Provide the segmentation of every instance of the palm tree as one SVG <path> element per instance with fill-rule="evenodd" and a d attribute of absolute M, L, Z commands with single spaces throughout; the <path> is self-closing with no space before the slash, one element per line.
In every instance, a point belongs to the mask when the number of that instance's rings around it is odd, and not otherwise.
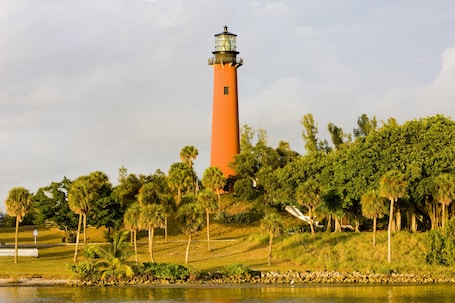
<path fill-rule="evenodd" d="M 193 175 L 193 172 L 187 164 L 181 162 L 177 162 L 172 164 L 169 170 L 168 177 L 168 184 L 170 188 L 177 191 L 177 205 L 180 203 L 182 195 L 182 189 L 191 187 Z"/>
<path fill-rule="evenodd" d="M 455 179 L 453 175 L 448 173 L 441 173 L 434 178 L 434 183 L 433 194 L 436 200 L 441 203 L 442 209 L 442 228 L 444 228 L 447 215 L 446 214 L 446 209 L 450 204 L 455 197 Z"/>
<path fill-rule="evenodd" d="M 127 209 L 124 215 L 124 224 L 127 229 L 131 232 L 131 238 L 133 241 L 134 248 L 135 254 L 135 258 L 136 264 L 138 263 L 137 242 L 137 232 L 140 226 L 141 214 L 141 208 L 138 202 L 135 202 Z"/>
<path fill-rule="evenodd" d="M 206 214 L 207 234 L 208 251 L 211 251 L 210 238 L 210 213 L 211 213 L 217 209 L 218 209 L 217 199 L 216 195 L 212 190 L 208 189 L 204 189 L 198 193 L 198 200 L 201 205 L 205 210 Z"/>
<path fill-rule="evenodd" d="M 126 242 L 129 231 L 116 231 L 113 235 L 112 239 L 107 250 L 99 246 L 94 246 L 96 247 L 96 251 L 104 260 L 97 263 L 96 266 L 101 269 L 101 280 L 117 281 L 124 277 L 128 277 L 129 278 L 133 276 L 133 269 L 128 265 L 127 261 L 130 256 L 130 243 Z"/>
<path fill-rule="evenodd" d="M 186 147 L 182 148 L 179 155 L 181 160 L 184 164 L 188 165 L 189 169 L 191 172 L 191 184 L 193 187 L 195 194 L 197 191 L 197 181 L 196 174 L 193 168 L 194 164 L 194 160 L 197 158 L 198 154 L 198 150 L 193 146 L 184 146 Z"/>
<path fill-rule="evenodd" d="M 168 241 L 168 219 L 171 214 L 175 211 L 175 202 L 171 194 L 165 193 L 167 194 L 161 194 L 160 197 L 160 203 L 163 207 L 164 211 L 163 210 L 164 220 L 164 233 L 165 241 Z"/>
<path fill-rule="evenodd" d="M 322 190 L 318 182 L 313 179 L 309 179 L 298 186 L 296 190 L 296 199 L 299 204 L 307 208 L 309 213 L 311 233 L 314 238 L 314 219 L 316 208 L 323 201 L 322 194 Z"/>
<path fill-rule="evenodd" d="M 77 232 L 74 258 L 74 261 L 77 261 L 77 256 L 81 225 L 83 221 L 83 225 L 84 245 L 87 241 L 86 236 L 87 214 L 90 210 L 91 204 L 95 203 L 102 198 L 110 194 L 111 186 L 108 177 L 104 172 L 96 171 L 86 175 L 78 177 L 71 185 L 68 194 L 68 203 L 71 210 L 75 213 L 79 215 L 78 232 Z"/>
<path fill-rule="evenodd" d="M 142 206 L 141 217 L 141 225 L 143 228 L 147 228 L 148 232 L 149 251 L 151 262 L 155 262 L 153 255 L 153 249 L 154 229 L 162 226 L 164 222 L 164 207 L 159 204 L 154 203 Z"/>
<path fill-rule="evenodd" d="M 376 244 L 376 224 L 377 218 L 382 218 L 387 212 L 387 208 L 384 202 L 384 198 L 380 197 L 377 190 L 370 190 L 361 196 L 362 215 L 368 218 L 373 219 L 373 246 L 377 245 Z"/>
<path fill-rule="evenodd" d="M 221 203 L 220 194 L 226 183 L 226 179 L 224 176 L 222 170 L 217 167 L 208 167 L 204 172 L 204 174 L 202 180 L 202 185 L 206 188 L 211 189 L 212 191 L 217 193 L 218 197 L 218 207 L 221 208 Z"/>
<path fill-rule="evenodd" d="M 182 162 L 188 164 L 189 167 L 192 168 L 194 163 L 193 160 L 195 160 L 197 158 L 198 154 L 198 150 L 193 146 L 186 146 L 182 148 L 179 155 Z"/>
<path fill-rule="evenodd" d="M 77 231 L 75 249 L 73 260 L 75 262 L 77 261 L 78 247 L 79 243 L 81 226 L 84 220 L 84 242 L 85 240 L 85 233 L 86 219 L 86 215 L 89 209 L 89 205 L 88 186 L 89 182 L 88 180 L 88 176 L 81 176 L 74 181 L 71 185 L 68 194 L 68 204 L 70 208 L 75 214 L 79 215 L 78 227 Z"/>
<path fill-rule="evenodd" d="M 141 206 L 148 205 L 146 204 L 156 203 L 158 200 L 158 194 L 156 186 L 153 182 L 148 182 L 146 183 L 145 183 L 140 187 L 137 195 L 137 199 Z"/>
<path fill-rule="evenodd" d="M 182 205 L 179 207 L 177 215 L 177 219 L 181 229 L 184 233 L 188 234 L 188 242 L 186 250 L 185 260 L 185 264 L 188 264 L 189 255 L 189 251 L 192 238 L 192 234 L 198 230 L 203 223 L 203 211 L 201 207 L 197 203 L 193 202 L 189 202 Z"/>
<path fill-rule="evenodd" d="M 273 240 L 274 236 L 280 234 L 283 229 L 283 224 L 281 216 L 276 213 L 269 213 L 262 219 L 261 224 L 262 228 L 269 234 L 268 258 L 268 263 L 269 267 L 271 265 L 272 253 Z"/>
<path fill-rule="evenodd" d="M 394 209 L 394 203 L 400 198 L 404 197 L 407 192 L 408 184 L 405 178 L 404 174 L 397 170 L 392 170 L 387 172 L 380 178 L 379 183 L 379 195 L 382 197 L 387 198 L 390 202 L 389 220 L 388 229 L 388 263 L 391 263 L 391 233 L 393 221 Z"/>
<path fill-rule="evenodd" d="M 16 217 L 15 242 L 15 246 L 14 263 L 18 263 L 18 233 L 19 223 L 21 222 L 25 215 L 30 209 L 32 205 L 33 201 L 33 195 L 26 189 L 22 187 L 15 187 L 10 190 L 7 198 L 5 201 L 6 208 L 8 215 Z"/>

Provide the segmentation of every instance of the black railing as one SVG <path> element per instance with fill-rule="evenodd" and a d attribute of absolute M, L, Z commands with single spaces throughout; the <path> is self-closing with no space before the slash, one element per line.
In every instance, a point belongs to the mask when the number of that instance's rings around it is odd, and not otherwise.
<path fill-rule="evenodd" d="M 243 59 L 241 58 L 233 57 L 235 58 L 224 57 L 220 58 L 214 57 L 208 59 L 208 63 L 209 65 L 220 64 L 229 64 L 231 63 L 239 65 L 243 65 Z"/>

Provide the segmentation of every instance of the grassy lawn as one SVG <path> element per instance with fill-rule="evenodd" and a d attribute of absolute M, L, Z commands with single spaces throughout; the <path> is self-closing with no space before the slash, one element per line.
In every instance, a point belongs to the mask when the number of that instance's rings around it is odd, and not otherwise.
<path fill-rule="evenodd" d="M 207 251 L 206 230 L 203 229 L 194 235 L 191 245 L 188 265 L 202 272 L 210 272 L 222 270 L 225 266 L 237 263 L 248 265 L 251 269 L 263 271 L 312 270 L 347 271 L 387 273 L 392 272 L 455 276 L 455 270 L 449 267 L 430 265 L 425 262 L 426 248 L 425 243 L 426 233 L 413 234 L 403 231 L 394 234 L 392 244 L 392 264 L 387 264 L 387 231 L 378 231 L 376 248 L 372 246 L 372 232 L 316 233 L 315 238 L 309 233 L 284 234 L 274 239 L 272 266 L 267 266 L 268 238 L 261 230 L 259 223 L 238 225 L 232 224 L 224 225 L 211 223 L 211 243 L 212 251 Z M 65 232 L 52 228 L 40 228 L 38 239 L 39 258 L 20 257 L 17 264 L 13 264 L 13 257 L 0 257 L 0 277 L 18 278 L 23 277 L 63 278 L 72 278 L 68 265 L 73 264 L 74 244 L 61 243 Z M 181 233 L 174 223 L 170 220 L 168 242 L 164 241 L 163 230 L 156 229 L 154 241 L 154 256 L 156 262 L 167 262 L 184 264 L 187 241 L 187 235 Z M 138 239 L 139 262 L 150 262 L 146 232 L 140 231 Z M 104 244 L 105 240 L 103 234 L 104 230 L 89 227 L 87 233 L 89 243 Z M 33 246 L 32 227 L 20 227 L 19 244 Z M 0 227 L 0 243 L 14 244 L 14 228 Z M 295 226 L 303 223 L 285 213 L 286 226 Z M 83 245 L 80 245 L 78 260 L 83 260 Z"/>
<path fill-rule="evenodd" d="M 213 271 L 222 270 L 224 266 L 236 263 L 243 263 L 256 270 L 281 270 L 290 269 L 294 266 L 287 262 L 278 262 L 271 267 L 267 266 L 267 244 L 254 240 L 249 235 L 256 234 L 260 231 L 258 226 L 230 226 L 215 224 L 211 224 L 211 245 L 212 251 L 208 251 L 206 237 L 206 230 L 199 231 L 193 238 L 190 249 L 189 265 L 201 271 Z M 62 243 L 61 239 L 64 233 L 55 228 L 40 228 L 37 244 L 39 251 L 39 258 L 19 257 L 18 263 L 14 264 L 13 257 L 0 257 L 0 277 L 11 277 L 15 278 L 24 277 L 64 278 L 70 278 L 72 274 L 67 265 L 73 263 L 74 244 Z M 161 230 L 157 230 L 154 240 L 154 256 L 156 262 L 168 262 L 184 264 L 187 241 L 187 235 L 179 233 L 176 229 L 171 228 L 167 243 Z M 140 262 L 146 262 L 150 261 L 148 250 L 147 234 L 140 231 L 138 241 L 138 253 Z M 33 246 L 33 238 L 32 234 L 33 228 L 29 227 L 21 227 L 19 234 L 19 245 Z M 87 235 L 90 243 L 105 243 L 102 229 L 88 228 Z M 14 244 L 14 228 L 0 228 L 0 243 Z M 83 244 L 79 248 L 78 260 L 83 260 Z"/>

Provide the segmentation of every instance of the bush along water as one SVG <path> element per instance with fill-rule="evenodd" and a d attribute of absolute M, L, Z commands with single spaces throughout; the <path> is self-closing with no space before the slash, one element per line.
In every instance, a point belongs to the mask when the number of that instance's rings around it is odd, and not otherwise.
<path fill-rule="evenodd" d="M 336 271 L 296 271 L 292 270 L 284 272 L 278 272 L 274 271 L 266 272 L 255 271 L 243 264 L 233 264 L 227 266 L 220 272 L 200 274 L 197 270 L 177 264 L 169 263 L 156 263 L 146 262 L 137 266 L 133 266 L 134 272 L 134 276 L 130 278 L 125 277 L 122 279 L 108 281 L 100 279 L 101 274 L 97 268 L 89 261 L 82 261 L 72 266 L 75 276 L 80 281 L 77 285 L 97 285 L 104 286 L 109 285 L 132 284 L 176 284 L 180 283 L 195 284 L 240 284 L 244 283 L 257 284 L 337 284 L 341 283 L 358 284 L 421 284 L 444 283 L 455 283 L 455 277 L 433 277 L 429 275 L 409 274 L 404 274 L 395 272 L 381 273 L 342 272 Z"/>
<path fill-rule="evenodd" d="M 427 238 L 427 248 L 426 261 L 431 264 L 435 264 L 449 266 L 455 266 L 455 218 L 452 218 L 444 228 L 440 228 L 429 232 Z"/>
<path fill-rule="evenodd" d="M 81 285 L 106 285 L 129 284 L 159 284 L 182 283 L 188 281 L 196 280 L 199 275 L 199 271 L 178 264 L 170 263 L 158 263 L 146 262 L 139 265 L 131 265 L 132 275 L 118 274 L 115 279 L 103 279 L 103 275 L 104 271 L 97 266 L 97 262 L 90 260 L 83 260 L 74 265 L 70 265 L 70 269 L 73 271 L 75 279 L 79 280 Z"/>

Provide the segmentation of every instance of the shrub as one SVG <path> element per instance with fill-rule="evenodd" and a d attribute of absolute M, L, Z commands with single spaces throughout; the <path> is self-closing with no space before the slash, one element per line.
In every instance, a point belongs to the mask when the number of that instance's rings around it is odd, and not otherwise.
<path fill-rule="evenodd" d="M 228 224 L 232 222 L 233 221 L 233 217 L 230 214 L 223 210 L 216 214 L 214 218 L 215 222 L 222 224 Z"/>
<path fill-rule="evenodd" d="M 86 258 L 93 259 L 100 258 L 100 256 L 98 252 L 99 248 L 97 246 L 89 244 L 84 247 L 83 254 Z"/>
<path fill-rule="evenodd" d="M 245 224 L 253 222 L 259 218 L 260 217 L 257 213 L 251 212 L 242 212 L 232 215 L 228 213 L 225 211 L 221 211 L 215 215 L 215 222 L 222 224 L 228 224 L 232 223 L 241 224 Z"/>
<path fill-rule="evenodd" d="M 70 264 L 69 266 L 71 270 L 74 274 L 75 278 L 81 281 L 97 281 L 100 277 L 100 273 L 97 269 L 94 263 L 90 261 L 81 261 L 75 264 Z"/>
<path fill-rule="evenodd" d="M 239 263 L 234 264 L 225 266 L 223 272 L 226 276 L 231 277 L 238 279 L 247 279 L 251 278 L 252 274 L 252 270 L 250 270 L 248 266 L 245 265 L 240 263 Z"/>
<path fill-rule="evenodd" d="M 244 212 L 240 212 L 234 216 L 234 222 L 237 223 L 249 223 L 250 221 L 250 217 L 248 213 Z"/>
<path fill-rule="evenodd" d="M 171 263 L 160 263 L 147 262 L 143 263 L 144 268 L 143 274 L 153 278 L 164 279 L 168 280 L 187 279 L 190 275 L 190 270 L 182 265 Z"/>
<path fill-rule="evenodd" d="M 434 263 L 442 265 L 450 266 L 455 265 L 455 218 L 452 218 L 448 223 L 446 227 L 430 231 L 427 237 L 427 250 L 426 259 L 427 263 L 433 264 Z"/>

